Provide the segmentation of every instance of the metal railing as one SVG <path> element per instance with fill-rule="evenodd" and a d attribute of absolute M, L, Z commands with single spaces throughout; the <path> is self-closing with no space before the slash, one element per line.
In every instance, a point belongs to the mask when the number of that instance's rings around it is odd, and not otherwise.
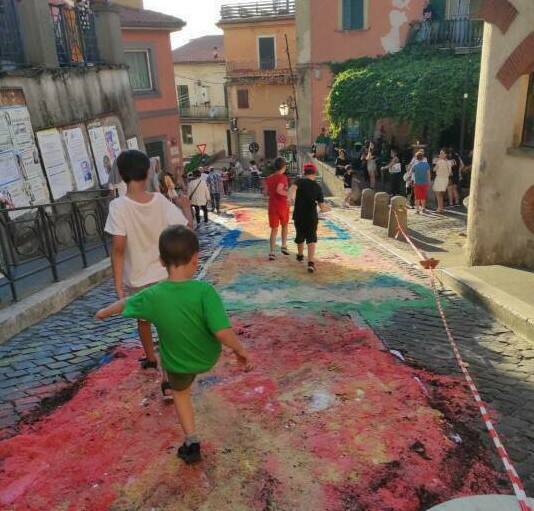
<path fill-rule="evenodd" d="M 208 119 L 218 119 L 227 120 L 229 117 L 228 108 L 223 106 L 181 106 L 180 104 L 179 109 L 180 117 L 184 119 L 190 119 L 194 118 L 210 120 Z"/>
<path fill-rule="evenodd" d="M 225 5 L 221 6 L 221 21 L 234 20 L 240 20 L 250 18 L 262 18 L 286 16 L 295 16 L 295 0 L 264 0 L 264 1 L 241 3 L 243 4 Z"/>
<path fill-rule="evenodd" d="M 74 7 L 70 7 L 66 5 L 56 5 L 50 4 L 50 11 L 53 22 L 57 53 L 59 62 L 61 66 L 84 65 L 89 65 L 99 63 L 99 58 L 95 26 L 94 15 L 90 7 L 88 0 L 78 0 Z"/>
<path fill-rule="evenodd" d="M 18 19 L 14 0 L 0 0 L 0 69 L 6 69 L 16 67 L 24 63 L 24 59 L 23 48 L 21 39 Z"/>
<path fill-rule="evenodd" d="M 441 49 L 450 48 L 478 48 L 482 46 L 483 36 L 483 20 L 478 20 L 467 18 L 443 20 L 428 22 L 420 22 L 412 25 L 409 37 L 409 44 L 421 44 Z"/>
<path fill-rule="evenodd" d="M 104 229 L 109 203 L 112 198 L 110 192 L 101 191 L 90 198 L 58 202 L 39 206 L 0 210 L 0 272 L 4 275 L 0 280 L 0 288 L 9 286 L 14 302 L 18 299 L 17 284 L 22 280 L 50 270 L 54 283 L 60 280 L 59 267 L 62 263 L 79 259 L 83 268 L 87 268 L 89 253 L 98 249 L 103 249 L 105 256 L 109 255 L 108 244 Z"/>

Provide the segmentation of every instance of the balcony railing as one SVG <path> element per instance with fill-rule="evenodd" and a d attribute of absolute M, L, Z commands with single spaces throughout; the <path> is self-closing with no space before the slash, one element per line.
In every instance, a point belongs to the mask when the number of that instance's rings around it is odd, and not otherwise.
<path fill-rule="evenodd" d="M 89 65 L 98 63 L 99 59 L 94 19 L 94 15 L 90 7 L 88 0 L 81 0 L 76 3 L 74 7 L 70 7 L 66 5 L 50 5 L 50 10 L 53 22 L 56 44 L 57 53 L 59 62 L 62 66 L 85 65 Z"/>
<path fill-rule="evenodd" d="M 266 60 L 262 60 L 258 61 L 227 61 L 227 74 L 231 77 L 266 77 L 289 76 L 292 74 L 291 73 L 288 59 Z"/>
<path fill-rule="evenodd" d="M 0 0 L 0 69 L 15 67 L 24 63 L 24 59 L 18 21 L 15 4 L 14 0 Z"/>
<path fill-rule="evenodd" d="M 241 20 L 249 18 L 267 18 L 272 17 L 295 16 L 295 0 L 263 0 L 265 1 L 251 2 L 233 5 L 223 5 L 221 8 L 221 21 L 237 20 Z"/>
<path fill-rule="evenodd" d="M 229 119 L 228 108 L 223 106 L 184 106 L 180 105 L 179 107 L 180 117 L 183 119 L 199 119 L 209 120 L 211 119 L 216 120 L 218 119 L 225 120 Z"/>
<path fill-rule="evenodd" d="M 428 22 L 422 22 L 412 25 L 409 40 L 409 44 L 421 44 L 437 48 L 478 48 L 482 46 L 483 36 L 483 21 L 466 18 L 459 19 L 443 20 Z"/>

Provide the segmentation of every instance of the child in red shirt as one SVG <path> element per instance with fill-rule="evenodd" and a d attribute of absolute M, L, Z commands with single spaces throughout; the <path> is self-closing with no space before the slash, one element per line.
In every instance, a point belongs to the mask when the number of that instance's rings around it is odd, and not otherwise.
<path fill-rule="evenodd" d="M 289 216 L 288 187 L 288 179 L 285 174 L 286 170 L 286 162 L 283 158 L 279 157 L 275 159 L 273 164 L 275 172 L 266 179 L 266 186 L 269 199 L 268 208 L 269 224 L 271 229 L 269 261 L 276 260 L 275 251 L 278 229 L 281 225 L 282 235 L 282 243 L 281 252 L 285 255 L 289 255 L 289 251 L 287 247 Z"/>

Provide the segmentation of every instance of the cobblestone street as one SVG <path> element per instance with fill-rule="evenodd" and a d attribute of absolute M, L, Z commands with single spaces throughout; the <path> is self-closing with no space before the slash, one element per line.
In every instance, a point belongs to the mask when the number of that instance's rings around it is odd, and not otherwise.
<path fill-rule="evenodd" d="M 257 355 L 257 375 L 237 377 L 225 362 L 213 375 L 200 380 L 196 397 L 201 405 L 202 424 L 214 459 L 199 476 L 209 479 L 210 491 L 198 486 L 189 497 L 187 484 L 200 485 L 187 477 L 182 488 L 169 480 L 168 460 L 177 441 L 172 419 L 153 402 L 146 413 L 165 417 L 165 445 L 148 454 L 153 471 L 165 477 L 166 490 L 158 493 L 153 479 L 139 466 L 135 475 L 144 497 L 138 501 L 124 470 L 113 509 L 196 509 L 192 502 L 203 502 L 207 509 L 254 509 L 260 500 L 266 509 L 355 510 L 383 510 L 425 509 L 446 499 L 465 494 L 512 492 L 453 356 L 424 273 L 371 241 L 355 219 L 355 212 L 337 209 L 321 224 L 318 273 L 310 280 L 293 258 L 267 265 L 264 211 L 257 202 L 228 204 L 236 219 L 200 228 L 203 263 L 219 245 L 224 251 L 207 272 L 207 278 L 218 287 L 243 339 Z M 121 318 L 98 324 L 92 319 L 96 309 L 113 298 L 111 282 L 105 282 L 51 317 L 0 346 L 0 412 L 4 438 L 12 437 L 20 428 L 19 419 L 51 408 L 74 395 L 72 407 L 77 407 L 76 384 L 90 370 L 111 361 L 95 373 L 101 383 L 88 379 L 83 399 L 87 400 L 116 366 L 125 396 L 104 398 L 128 401 L 134 391 L 133 408 L 143 398 L 141 382 L 125 375 L 137 370 L 129 354 L 125 361 L 114 360 L 109 348 L 136 346 L 134 324 Z M 484 400 L 488 403 L 511 456 L 531 495 L 534 491 L 534 347 L 464 299 L 443 288 L 442 299 L 450 325 Z M 320 441 L 339 443 L 327 432 L 329 420 L 336 422 L 339 436 L 360 430 L 374 450 L 368 465 L 355 437 L 346 436 L 347 451 L 326 462 L 329 476 L 315 474 L 317 481 L 309 480 L 315 460 L 302 455 L 321 456 Z M 455 472 L 446 491 L 430 480 L 402 479 L 403 467 L 420 462 L 407 455 L 423 443 L 424 473 Z M 382 508 L 351 479 L 356 472 L 374 480 L 382 503 L 395 496 L 397 504 Z M 31 481 L 10 500 L 0 492 L 0 502 L 14 504 L 9 509 L 24 509 L 31 504 Z M 407 366 L 388 354 L 382 364 L 395 364 L 394 370 L 372 361 L 383 349 L 374 344 L 375 335 L 388 349 L 401 351 Z M 462 241 L 463 219 L 442 219 L 455 244 Z M 227 414 L 230 427 L 238 429 L 222 441 L 213 424 Z M 47 509 L 60 509 L 59 503 L 79 502 L 73 494 L 50 495 Z M 44 438 L 46 426 L 38 423 L 23 432 L 35 435 L 36 446 Z M 51 414 L 53 420 L 69 424 L 69 403 Z M 394 454 L 389 448 L 394 442 L 390 427 L 409 442 Z M 403 395 L 416 374 L 422 386 L 410 399 Z M 427 230 L 429 240 L 440 237 L 438 220 L 431 221 Z M 425 454 L 443 442 L 447 445 L 446 454 Z M 412 403 L 408 408 L 418 414 L 416 420 L 394 403 Z M 443 427 L 454 430 L 457 445 L 452 448 Z M 5 441 L 4 454 L 17 446 L 17 436 Z M 380 398 L 374 394 L 377 377 L 381 388 L 390 389 Z M 172 497 L 181 494 L 180 507 L 172 507 Z M 227 491 L 218 487 L 220 477 L 226 478 Z M 342 384 L 354 381 L 358 391 L 350 390 Z M 339 424 L 328 415 L 329 410 L 343 419 Z M 419 424 L 430 436 L 422 432 L 409 433 Z M 91 483 L 88 479 L 80 488 L 83 495 Z M 239 488 L 255 487 L 253 496 Z M 98 484 L 106 486 L 105 477 L 100 474 Z M 391 394 L 394 401 L 380 409 Z M 390 479 L 398 482 L 396 491 L 390 485 Z M 360 350 L 353 360 L 351 348 Z M 286 463 L 294 456 L 293 469 Z M 136 428 L 132 424 L 120 434 Z M 438 422 L 424 422 L 439 416 Z"/>

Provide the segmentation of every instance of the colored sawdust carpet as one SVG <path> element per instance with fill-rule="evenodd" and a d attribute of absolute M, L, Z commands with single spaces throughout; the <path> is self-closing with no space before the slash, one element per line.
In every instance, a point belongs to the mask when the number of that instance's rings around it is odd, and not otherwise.
<path fill-rule="evenodd" d="M 34 426 L 27 426 L 21 434 L 1 443 L 0 504 L 7 510 L 229 510 L 376 510 L 417 511 L 456 496 L 498 492 L 499 475 L 493 471 L 489 457 L 470 422 L 477 414 L 461 381 L 409 368 L 383 349 L 370 330 L 357 328 L 352 321 L 326 314 L 296 316 L 247 313 L 233 319 L 238 332 L 253 354 L 258 367 L 253 373 L 242 373 L 231 356 L 224 356 L 213 372 L 199 378 L 194 391 L 205 460 L 198 466 L 188 467 L 175 457 L 175 448 L 182 439 L 172 406 L 164 405 L 158 395 L 157 375 L 138 370 L 137 349 L 91 374 L 74 398 Z"/>

